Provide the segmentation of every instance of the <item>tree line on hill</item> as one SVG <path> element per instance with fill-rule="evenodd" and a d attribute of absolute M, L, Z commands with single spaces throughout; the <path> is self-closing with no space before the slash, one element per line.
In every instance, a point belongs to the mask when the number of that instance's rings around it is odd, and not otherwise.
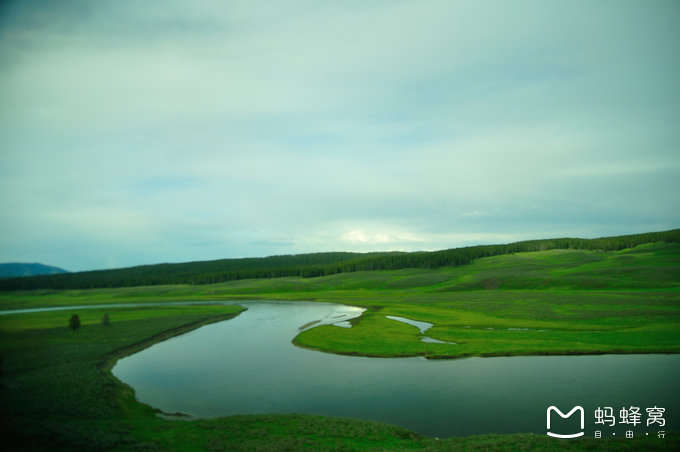
<path fill-rule="evenodd" d="M 571 249 L 615 251 L 655 242 L 680 242 L 680 229 L 666 231 L 592 239 L 566 238 L 532 240 L 496 245 L 480 245 L 428 252 L 388 252 L 358 253 L 342 252 L 276 256 L 257 258 L 229 259 L 172 264 L 158 264 L 116 269 L 5 279 L 0 280 L 0 290 L 73 289 L 104 288 L 175 284 L 211 284 L 243 279 L 290 277 L 316 277 L 349 272 L 381 270 L 394 270 L 408 268 L 432 268 L 465 265 L 478 258 L 523 252 L 542 251 L 556 249 Z"/>

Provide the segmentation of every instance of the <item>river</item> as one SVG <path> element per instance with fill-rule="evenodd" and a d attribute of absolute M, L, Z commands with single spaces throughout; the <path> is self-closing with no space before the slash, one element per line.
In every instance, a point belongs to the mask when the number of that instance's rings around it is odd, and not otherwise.
<path fill-rule="evenodd" d="M 565 414 L 575 406 L 584 407 L 584 434 L 591 437 L 597 429 L 605 436 L 622 435 L 629 429 L 639 436 L 678 427 L 680 359 L 679 355 L 622 355 L 471 358 L 452 360 L 429 360 L 422 358 L 375 358 L 342 356 L 298 348 L 290 342 L 301 329 L 336 322 L 346 327 L 346 320 L 361 313 L 360 309 L 336 304 L 293 302 L 238 302 L 249 309 L 236 318 L 209 325 L 158 344 L 119 361 L 113 370 L 115 376 L 135 389 L 138 400 L 169 413 L 183 413 L 206 418 L 237 414 L 304 413 L 365 419 L 395 424 L 434 437 L 462 436 L 475 434 L 527 432 L 546 433 L 546 414 L 549 406 L 555 406 Z M 639 407 L 640 425 L 621 424 L 621 409 L 630 410 Z M 554 416 L 553 429 L 579 430 L 575 416 L 566 419 Z"/>

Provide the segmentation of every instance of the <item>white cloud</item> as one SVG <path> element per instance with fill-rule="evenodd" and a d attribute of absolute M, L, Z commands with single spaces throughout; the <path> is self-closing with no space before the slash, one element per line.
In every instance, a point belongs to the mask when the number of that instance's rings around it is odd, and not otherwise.
<path fill-rule="evenodd" d="M 365 229 L 352 229 L 341 234 L 338 246 L 345 247 L 348 245 L 353 246 L 352 250 L 361 251 L 384 250 L 401 250 L 410 251 L 422 248 L 423 245 L 427 245 L 429 241 L 427 237 L 419 235 L 398 228 L 384 229 L 386 228 L 375 227 L 368 231 Z M 333 239 L 327 240 L 333 242 Z"/>
<path fill-rule="evenodd" d="M 463 217 L 475 217 L 480 216 L 486 214 L 483 212 L 478 210 L 474 210 L 472 211 L 466 212 L 460 215 Z"/>
<path fill-rule="evenodd" d="M 352 230 L 342 235 L 341 239 L 346 242 L 352 244 L 363 244 L 380 245 L 393 242 L 394 241 L 388 234 L 384 234 L 380 233 L 369 234 L 362 230 Z"/>

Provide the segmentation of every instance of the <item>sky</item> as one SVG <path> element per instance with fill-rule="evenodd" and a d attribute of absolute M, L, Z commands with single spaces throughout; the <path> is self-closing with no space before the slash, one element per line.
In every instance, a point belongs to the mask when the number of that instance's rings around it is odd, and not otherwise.
<path fill-rule="evenodd" d="M 680 1 L 575 0 L 457 1 L 448 0 L 248 1 L 15 1 L 0 2 L 0 262 L 39 262 L 77 271 L 148 264 L 330 251 L 429 250 L 550 237 L 597 237 L 680 228 Z"/>

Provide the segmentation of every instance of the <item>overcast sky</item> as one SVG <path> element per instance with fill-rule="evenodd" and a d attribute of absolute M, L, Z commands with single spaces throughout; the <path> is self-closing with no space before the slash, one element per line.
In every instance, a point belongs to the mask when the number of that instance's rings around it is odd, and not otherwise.
<path fill-rule="evenodd" d="M 64 1 L 3 1 L 0 6 L 0 261 L 41 262 L 74 271 L 155 263 L 338 250 L 428 250 L 547 237 L 594 237 L 680 228 L 680 2 L 674 1 L 281 1 Z"/>

